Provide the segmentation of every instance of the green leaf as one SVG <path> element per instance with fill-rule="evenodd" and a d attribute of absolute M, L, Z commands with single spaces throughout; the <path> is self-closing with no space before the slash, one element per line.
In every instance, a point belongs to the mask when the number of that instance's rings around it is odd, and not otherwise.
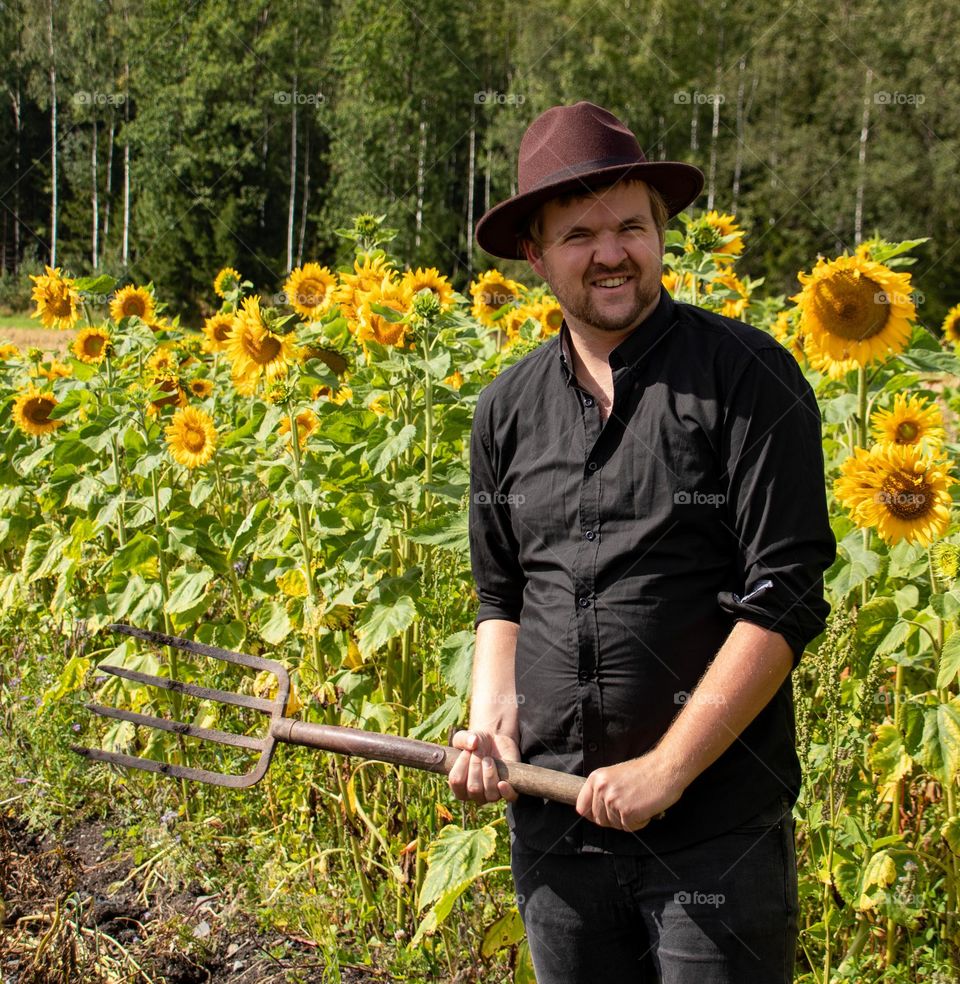
<path fill-rule="evenodd" d="M 271 501 L 268 497 L 260 500 L 250 509 L 234 535 L 227 557 L 228 562 L 232 563 L 237 560 L 251 540 L 255 538 L 260 527 L 271 505 Z"/>
<path fill-rule="evenodd" d="M 856 628 L 857 641 L 866 653 L 873 652 L 879 641 L 884 638 L 899 618 L 899 612 L 895 601 L 888 597 L 872 599 L 860 607 Z"/>
<path fill-rule="evenodd" d="M 441 644 L 440 661 L 441 670 L 446 681 L 463 701 L 468 698 L 471 690 L 472 672 L 476 635 L 474 630 L 463 630 L 447 636 Z"/>
<path fill-rule="evenodd" d="M 196 641 L 233 651 L 239 651 L 243 645 L 246 637 L 246 626 L 239 619 L 226 623 L 204 621 L 198 627 L 196 633 Z"/>
<path fill-rule="evenodd" d="M 518 909 L 514 906 L 492 924 L 485 933 L 481 946 L 481 956 L 488 959 L 501 949 L 519 943 L 524 938 L 525 932 L 524 925 Z"/>
<path fill-rule="evenodd" d="M 468 526 L 468 514 L 464 509 L 431 520 L 404 533 L 406 538 L 416 543 L 437 546 L 445 549 L 465 551 L 469 549 Z"/>
<path fill-rule="evenodd" d="M 158 554 L 158 548 L 155 538 L 151 535 L 138 531 L 127 543 L 124 547 L 118 549 L 114 554 L 112 560 L 112 573 L 116 576 L 126 573 L 143 573 L 146 569 L 151 571 L 156 569 Z"/>
<path fill-rule="evenodd" d="M 828 583 L 831 591 L 840 597 L 844 597 L 872 577 L 876 576 L 881 568 L 881 558 L 879 554 L 863 547 L 860 531 L 854 531 L 838 544 L 838 556 L 828 576 Z"/>
<path fill-rule="evenodd" d="M 179 568 L 171 573 L 169 577 L 170 593 L 165 609 L 168 614 L 179 614 L 190 613 L 199 607 L 205 608 L 204 597 L 206 587 L 214 576 L 212 571 L 206 568 L 198 571 L 191 571 L 186 568 Z"/>
<path fill-rule="evenodd" d="M 68 694 L 80 689 L 83 685 L 87 673 L 91 665 L 91 659 L 84 657 L 74 656 L 69 659 L 55 684 L 44 692 L 42 699 L 41 706 L 46 708 L 50 702 L 60 700 Z"/>
<path fill-rule="evenodd" d="M 895 782 L 908 775 L 912 767 L 912 761 L 906 750 L 902 735 L 892 723 L 879 724 L 876 730 L 876 739 L 869 749 L 869 761 L 874 772 L 878 773 L 884 783 Z"/>
<path fill-rule="evenodd" d="M 374 476 L 382 473 L 390 464 L 410 447 L 416 437 L 416 427 L 412 424 L 406 424 L 395 434 L 387 438 L 366 453 L 366 459 Z"/>
<path fill-rule="evenodd" d="M 409 737 L 426 741 L 431 741 L 442 735 L 446 735 L 448 729 L 459 721 L 462 713 L 462 704 L 460 698 L 456 696 L 451 696 L 418 725 L 410 730 Z"/>
<path fill-rule="evenodd" d="M 356 626 L 359 648 L 364 658 L 371 656 L 391 639 L 405 630 L 416 618 L 416 610 L 413 598 L 407 594 L 387 603 L 378 600 L 367 603 L 357 621 Z"/>
<path fill-rule="evenodd" d="M 943 825 L 941 829 L 941 836 L 946 840 L 949 847 L 954 855 L 960 855 L 960 816 L 951 816 Z"/>
<path fill-rule="evenodd" d="M 480 875 L 485 860 L 492 855 L 496 847 L 496 829 L 492 826 L 464 830 L 452 824 L 443 827 L 438 838 L 430 844 L 427 851 L 428 869 L 418 900 L 418 911 L 422 911 L 452 889 L 467 885 Z"/>
<path fill-rule="evenodd" d="M 101 275 L 75 278 L 73 282 L 74 287 L 80 292 L 104 297 L 114 291 L 118 283 L 116 279 L 107 274 L 99 274 Z"/>
<path fill-rule="evenodd" d="M 937 682 L 937 689 L 945 689 L 950 686 L 960 670 L 960 631 L 955 631 L 946 642 L 941 653 Z"/>
<path fill-rule="evenodd" d="M 260 606 L 256 614 L 255 622 L 258 633 L 264 641 L 271 645 L 277 646 L 289 635 L 293 628 L 286 608 L 282 603 L 271 601 Z"/>
<path fill-rule="evenodd" d="M 927 770 L 933 776 L 944 785 L 951 783 L 960 768 L 960 698 L 954 698 L 951 702 L 924 709 L 924 727 L 920 747 L 915 757 Z"/>

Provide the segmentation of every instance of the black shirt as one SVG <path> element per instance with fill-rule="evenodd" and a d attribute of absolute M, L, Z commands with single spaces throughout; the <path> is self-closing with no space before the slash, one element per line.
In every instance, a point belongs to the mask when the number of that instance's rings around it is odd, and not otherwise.
<path fill-rule="evenodd" d="M 517 621 L 516 678 L 522 761 L 579 775 L 642 755 L 662 737 L 738 619 L 782 633 L 798 661 L 807 643 L 821 632 L 828 612 L 821 575 L 835 558 L 835 540 L 828 522 L 818 404 L 794 357 L 771 336 L 741 322 L 674 301 L 663 288 L 657 308 L 609 356 L 614 385 L 613 411 L 604 423 L 595 399 L 579 386 L 563 353 L 568 327 L 492 380 L 479 396 L 471 439 L 470 543 L 473 572 L 480 604 L 476 622 L 494 618 Z M 800 787 L 790 675 L 773 698 L 724 754 L 689 785 L 667 816 L 634 833 L 607 829 L 585 820 L 570 806 L 523 795 L 508 811 L 509 824 L 520 839 L 539 851 L 643 853 L 679 847 L 730 829 L 785 792 L 794 802 Z"/>

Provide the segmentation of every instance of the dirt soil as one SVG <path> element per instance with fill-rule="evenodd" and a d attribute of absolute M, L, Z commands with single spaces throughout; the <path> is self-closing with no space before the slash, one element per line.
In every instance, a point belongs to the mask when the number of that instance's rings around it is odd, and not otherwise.
<path fill-rule="evenodd" d="M 117 856 L 103 837 L 103 822 L 82 823 L 57 839 L 29 832 L 18 820 L 0 815 L 0 984 L 282 984 L 311 984 L 339 979 L 325 965 L 321 951 L 310 941 L 258 931 L 249 915 L 237 914 L 221 897 L 201 896 L 199 885 L 175 894 L 165 889 L 144 892 L 130 854 Z M 340 980 L 347 984 L 393 980 L 385 971 L 340 965 Z"/>

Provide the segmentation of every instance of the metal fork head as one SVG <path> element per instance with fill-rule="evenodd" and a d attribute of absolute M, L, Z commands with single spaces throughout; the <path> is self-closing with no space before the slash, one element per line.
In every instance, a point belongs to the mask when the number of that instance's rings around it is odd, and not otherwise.
<path fill-rule="evenodd" d="M 258 782 L 268 770 L 276 742 L 269 730 L 261 739 L 197 726 L 181 721 L 88 703 L 88 709 L 101 716 L 131 723 L 135 725 L 260 753 L 255 766 L 246 773 L 232 774 L 74 745 L 71 749 L 88 759 L 231 788 L 246 788 Z M 134 637 L 154 644 L 197 655 L 210 657 L 250 669 L 269 672 L 276 677 L 278 684 L 276 696 L 270 699 L 210 688 L 118 667 L 100 664 L 98 671 L 166 691 L 200 698 L 222 704 L 246 708 L 269 714 L 272 723 L 284 716 L 290 692 L 289 674 L 282 664 L 265 658 L 223 649 L 174 636 L 122 624 L 110 624 L 106 630 Z"/>

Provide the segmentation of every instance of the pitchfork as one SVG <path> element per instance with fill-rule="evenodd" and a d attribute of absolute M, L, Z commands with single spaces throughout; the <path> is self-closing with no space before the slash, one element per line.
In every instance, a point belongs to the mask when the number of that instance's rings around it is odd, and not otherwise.
<path fill-rule="evenodd" d="M 272 674 L 278 682 L 276 694 L 272 699 L 216 689 L 118 667 L 100 664 L 98 671 L 152 687 L 217 703 L 255 710 L 269 716 L 269 727 L 260 738 L 198 726 L 181 721 L 93 704 L 85 705 L 96 714 L 140 726 L 260 753 L 255 766 L 246 773 L 232 774 L 73 745 L 73 750 L 88 759 L 236 789 L 255 785 L 266 774 L 277 742 L 284 742 L 411 767 L 440 774 L 448 774 L 461 750 L 420 740 L 365 731 L 349 727 L 317 724 L 295 720 L 285 714 L 290 691 L 290 675 L 279 662 L 122 624 L 112 624 L 107 629 L 156 644 Z M 585 780 L 581 777 L 523 763 L 493 759 L 500 778 L 511 783 L 518 792 L 574 805 Z"/>

